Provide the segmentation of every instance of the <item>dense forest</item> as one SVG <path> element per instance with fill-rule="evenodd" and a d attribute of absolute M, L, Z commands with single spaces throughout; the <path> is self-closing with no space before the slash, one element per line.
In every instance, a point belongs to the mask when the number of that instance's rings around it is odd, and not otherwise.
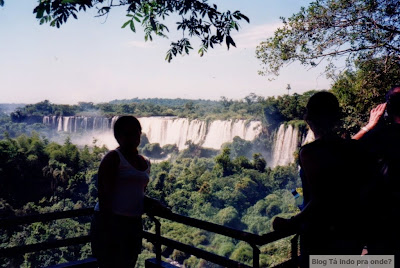
<path fill-rule="evenodd" d="M 179 151 L 172 145 L 161 147 L 156 144 L 150 144 L 144 135 L 140 148 L 141 152 L 150 157 L 171 154 L 170 160 L 152 164 L 151 181 L 147 189 L 149 196 L 159 199 L 177 213 L 258 234 L 271 232 L 271 222 L 274 216 L 291 216 L 299 211 L 290 190 L 301 187 L 296 163 L 271 169 L 260 153 L 249 149 L 272 146 L 271 138 L 279 125 L 284 122 L 304 126 L 303 118 L 307 101 L 314 91 L 304 93 L 266 98 L 252 94 L 241 100 L 222 98 L 218 101 L 189 100 L 131 99 L 98 104 L 81 102 L 76 105 L 58 105 L 45 101 L 20 107 L 12 113 L 2 113 L 0 120 L 0 216 L 4 217 L 91 207 L 95 204 L 97 196 L 97 169 L 102 157 L 110 148 L 97 145 L 96 141 L 83 147 L 73 144 L 67 135 L 62 142 L 54 142 L 45 125 L 34 118 L 49 115 L 99 114 L 103 116 L 130 114 L 137 116 L 172 116 L 209 119 L 225 118 L 232 119 L 257 119 L 263 122 L 263 136 L 251 142 L 236 138 L 220 150 L 210 150 L 191 143 L 185 150 Z M 350 70 L 337 77 L 331 90 L 338 98 L 343 109 L 343 126 L 338 130 L 346 137 L 350 137 L 367 121 L 369 109 L 384 100 L 384 93 L 397 78 L 398 65 L 391 75 L 379 71 L 379 63 L 360 62 L 355 70 Z M 225 237 L 186 227 L 180 224 L 164 221 L 162 225 L 162 235 L 248 264 L 252 264 L 252 250 L 248 244 Z M 89 218 L 60 220 L 50 223 L 37 223 L 0 231 L 1 247 L 29 244 L 50 239 L 64 238 L 87 234 L 89 230 Z M 37 267 L 84 258 L 91 254 L 89 244 L 32 254 L 26 254 L 14 259 L 0 259 L 2 267 Z M 286 238 L 270 245 L 261 248 L 261 266 L 266 267 L 279 263 L 288 258 L 290 244 Z M 163 248 L 163 255 L 189 267 L 211 267 L 212 265 L 192 256 L 187 256 L 181 252 Z M 144 241 L 143 250 L 138 266 L 143 266 L 143 259 L 154 256 L 152 244 Z M 155 227 L 145 218 L 145 227 L 150 230 Z M 370 78 L 372 72 L 375 79 Z"/>
<path fill-rule="evenodd" d="M 221 151 L 202 148 L 195 144 L 189 144 L 187 150 L 179 151 L 173 145 L 161 147 L 157 144 L 150 144 L 143 135 L 140 147 L 141 152 L 150 157 L 157 157 L 168 153 L 173 155 L 168 161 L 152 164 L 151 182 L 148 188 L 148 195 L 159 199 L 177 213 L 260 234 L 270 231 L 270 222 L 273 216 L 280 213 L 294 213 L 296 209 L 289 190 L 299 186 L 296 166 L 278 168 L 273 170 L 266 168 L 267 163 L 259 153 L 251 153 L 251 148 L 263 146 L 261 137 L 251 142 L 237 137 Z M 62 144 L 51 142 L 46 135 L 47 129 L 42 123 L 20 122 L 16 114 L 26 117 L 48 115 L 52 111 L 58 111 L 72 107 L 56 105 L 46 101 L 22 107 L 9 115 L 3 114 L 1 126 L 4 132 L 0 143 L 1 159 L 8 159 L 1 163 L 0 174 L 2 188 L 0 192 L 2 217 L 80 208 L 94 206 L 96 199 L 96 175 L 99 162 L 108 149 L 94 144 L 82 148 L 72 144 L 68 136 Z M 165 221 L 163 225 L 163 234 L 168 237 L 222 254 L 247 263 L 251 262 L 252 252 L 247 244 L 200 231 L 194 231 L 178 224 Z M 35 224 L 2 233 L 3 246 L 9 246 L 42 241 L 59 237 L 70 237 L 88 233 L 89 228 L 88 219 L 77 220 L 70 219 L 50 224 Z M 47 251 L 43 255 L 29 254 L 13 260 L 3 260 L 3 266 L 21 264 L 26 267 L 47 265 L 86 257 L 91 253 L 88 246 L 72 249 L 61 249 L 51 252 L 51 259 Z M 188 259 L 184 254 L 166 249 L 164 255 L 192 267 L 196 267 L 203 261 L 192 258 Z M 225 112 L 232 106 L 259 106 L 258 116 L 262 116 L 262 103 L 243 101 L 227 101 Z M 278 262 L 286 257 L 288 244 L 281 244 L 277 249 L 282 248 L 281 259 L 275 254 L 274 260 L 263 259 L 263 263 Z M 141 260 L 152 254 L 152 244 L 144 243 L 145 249 Z M 284 101 L 285 96 L 275 101 L 274 106 Z M 221 101 L 211 105 L 224 105 Z M 298 95 L 289 97 L 296 101 Z M 280 109 L 270 110 L 276 113 Z"/>
<path fill-rule="evenodd" d="M 148 195 L 159 199 L 177 213 L 260 234 L 268 232 L 270 228 L 270 222 L 273 216 L 280 213 L 294 213 L 296 209 L 289 190 L 300 186 L 296 166 L 280 167 L 273 170 L 266 168 L 266 161 L 256 153 L 251 160 L 239 155 L 231 160 L 231 150 L 228 146 L 213 158 L 197 157 L 199 148 L 192 146 L 178 154 L 173 162 L 163 162 L 152 165 L 151 182 L 148 187 Z M 94 206 L 96 199 L 96 174 L 100 159 L 107 149 L 94 146 L 81 149 L 70 143 L 68 139 L 62 145 L 50 142 L 35 135 L 29 137 L 22 135 L 15 139 L 7 138 L 0 142 L 1 157 L 8 160 L 0 166 L 2 216 L 20 215 L 73 209 Z M 251 259 L 252 253 L 248 246 L 229 239 L 216 236 L 200 231 L 193 231 L 175 223 L 164 222 L 162 231 L 165 236 L 203 248 L 216 251 L 225 256 L 237 256 L 233 259 L 247 262 Z M 26 227 L 19 227 L 11 232 L 2 232 L 2 246 L 8 246 L 35 242 L 60 237 L 69 237 L 88 233 L 89 224 L 72 219 L 48 224 L 37 223 Z M 47 265 L 62 261 L 82 258 L 91 253 L 86 246 L 79 250 L 61 249 L 51 254 L 52 258 L 40 257 L 33 254 L 27 254 L 13 263 L 23 263 L 27 267 Z M 183 263 L 187 257 L 181 253 L 170 253 L 165 249 L 167 255 Z M 152 246 L 145 244 L 145 252 L 151 252 Z M 190 262 L 194 268 L 199 261 L 192 258 Z M 282 258 L 288 253 L 283 249 Z M 272 260 L 264 259 L 265 264 Z M 6 260 L 3 265 L 8 266 Z"/>

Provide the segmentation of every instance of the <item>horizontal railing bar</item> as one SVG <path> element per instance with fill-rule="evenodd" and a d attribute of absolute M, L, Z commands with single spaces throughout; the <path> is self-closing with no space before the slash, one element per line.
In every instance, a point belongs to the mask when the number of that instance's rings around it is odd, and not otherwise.
<path fill-rule="evenodd" d="M 154 215 L 157 216 L 187 225 L 198 228 L 208 231 L 227 236 L 250 243 L 261 244 L 265 244 L 261 240 L 259 235 L 254 234 L 242 231 L 228 227 L 208 222 L 188 217 L 173 213 L 168 214 L 164 214 L 160 215 L 156 214 Z"/>
<path fill-rule="evenodd" d="M 284 238 L 288 237 L 297 233 L 296 231 L 275 231 L 259 236 L 259 238 L 258 239 L 262 242 L 258 245 L 263 245 L 271 243 Z"/>
<path fill-rule="evenodd" d="M 220 225 L 172 213 L 168 214 L 156 215 L 156 216 L 178 222 L 187 225 L 230 237 L 258 245 L 262 245 L 270 243 L 289 236 L 295 234 L 295 232 L 278 232 L 276 231 L 265 234 L 261 236 Z M 29 224 L 36 222 L 46 222 L 59 219 L 69 218 L 83 216 L 89 216 L 93 214 L 95 208 L 91 207 L 92 208 L 87 208 L 74 210 L 54 212 L 40 214 L 21 216 L 12 217 L 0 219 L 0 228 L 5 229 L 16 225 Z"/>
<path fill-rule="evenodd" d="M 24 216 L 17 216 L 6 218 L 0 219 L 0 228 L 5 229 L 16 225 L 29 224 L 37 222 L 46 222 L 59 219 L 69 218 L 83 216 L 88 216 L 92 215 L 94 211 L 93 207 L 87 208 L 74 210 L 64 211 L 53 212 L 41 214 L 28 215 Z"/>
<path fill-rule="evenodd" d="M 237 267 L 252 268 L 246 265 L 224 257 L 215 254 L 180 242 L 163 237 L 158 237 L 154 234 L 149 232 L 143 231 L 143 237 L 152 242 L 160 241 L 161 245 L 162 244 L 195 256 L 225 267 Z"/>
<path fill-rule="evenodd" d="M 90 235 L 85 235 L 85 236 L 70 238 L 60 240 L 56 240 L 39 243 L 27 245 L 5 248 L 0 248 L 0 257 L 12 257 L 16 255 L 34 252 L 50 249 L 81 244 L 85 244 L 90 242 Z"/>

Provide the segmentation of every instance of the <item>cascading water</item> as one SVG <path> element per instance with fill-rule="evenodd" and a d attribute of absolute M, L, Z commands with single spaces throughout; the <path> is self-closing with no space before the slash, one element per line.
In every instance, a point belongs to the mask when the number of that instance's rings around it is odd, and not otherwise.
<path fill-rule="evenodd" d="M 186 118 L 162 117 L 143 117 L 138 118 L 142 126 L 142 131 L 147 137 L 150 143 L 158 143 L 162 146 L 169 144 L 175 144 L 181 150 L 187 147 L 186 143 L 189 141 L 207 148 L 220 149 L 223 143 L 231 142 L 236 135 L 245 140 L 252 140 L 258 136 L 261 132 L 262 127 L 260 121 L 253 121 L 247 122 L 244 120 L 216 120 L 211 122 L 207 122 L 199 120 L 190 120 Z M 43 119 L 43 123 L 54 128 L 56 127 L 51 122 L 57 120 L 57 131 L 70 133 L 85 132 L 96 132 L 95 138 L 99 140 L 99 136 L 106 138 L 110 141 L 105 144 L 110 148 L 115 147 L 116 143 L 112 136 L 112 129 L 118 117 L 116 116 L 110 119 L 103 117 L 71 117 L 65 116 L 56 118 L 45 116 Z"/>
<path fill-rule="evenodd" d="M 58 117 L 57 122 L 57 131 L 63 131 L 63 117 Z"/>
<path fill-rule="evenodd" d="M 162 117 L 143 117 L 138 118 L 142 126 L 142 131 L 147 137 L 150 143 L 158 143 L 162 146 L 169 144 L 175 144 L 181 150 L 187 147 L 186 143 L 190 141 L 205 148 L 220 149 L 222 145 L 227 142 L 231 142 L 236 135 L 245 140 L 254 140 L 261 132 L 262 127 L 260 121 L 230 120 L 217 120 L 209 122 L 198 120 L 190 120 L 186 118 Z M 60 132 L 75 133 L 87 133 L 80 138 L 85 137 L 84 141 L 78 144 L 91 144 L 95 138 L 100 144 L 104 144 L 109 148 L 113 148 L 117 146 L 111 130 L 119 116 L 111 118 L 99 117 L 69 116 L 44 116 L 43 123 Z M 285 166 L 294 162 L 294 154 L 299 147 L 314 140 L 313 132 L 309 129 L 306 133 L 300 134 L 298 128 L 288 125 L 282 124 L 277 131 L 270 167 Z"/>
<path fill-rule="evenodd" d="M 298 147 L 298 137 L 299 135 L 298 128 L 294 128 L 291 124 L 286 127 L 284 124 L 281 124 L 276 135 L 275 147 L 274 145 L 273 155 L 271 167 L 281 166 L 285 166 L 290 164 L 294 162 L 294 153 Z"/>
<path fill-rule="evenodd" d="M 282 166 L 286 166 L 294 162 L 294 154 L 299 147 L 310 142 L 314 141 L 314 135 L 311 130 L 307 130 L 305 135 L 299 135 L 299 129 L 291 125 L 285 126 L 285 124 L 281 124 L 277 132 L 273 151 L 272 156 L 272 162 L 271 167 Z"/>
<path fill-rule="evenodd" d="M 304 145 L 311 142 L 315 140 L 315 137 L 313 131 L 310 129 L 309 129 L 306 134 L 303 138 L 302 141 L 302 145 Z"/>
<path fill-rule="evenodd" d="M 225 121 L 217 120 L 212 122 L 211 122 L 206 138 L 203 145 L 204 147 L 213 148 L 220 148 L 224 142 L 232 141 L 235 136 L 238 136 L 246 140 L 252 140 L 260 133 L 261 129 L 260 122 L 254 121 L 250 122 L 247 127 L 244 120 L 232 121 Z"/>

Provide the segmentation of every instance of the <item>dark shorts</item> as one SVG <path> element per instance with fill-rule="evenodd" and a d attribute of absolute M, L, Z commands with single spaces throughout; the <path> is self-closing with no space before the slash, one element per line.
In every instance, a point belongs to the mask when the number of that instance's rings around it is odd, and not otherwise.
<path fill-rule="evenodd" d="M 95 212 L 91 227 L 92 250 L 93 254 L 97 259 L 100 267 L 135 267 L 137 258 L 142 246 L 142 222 L 141 217 L 129 217 L 112 214 L 107 217 L 98 212 Z"/>

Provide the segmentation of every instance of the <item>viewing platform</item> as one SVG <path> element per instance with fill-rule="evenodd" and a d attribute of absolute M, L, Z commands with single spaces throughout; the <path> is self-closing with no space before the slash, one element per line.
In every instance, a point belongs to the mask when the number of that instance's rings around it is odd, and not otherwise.
<path fill-rule="evenodd" d="M 172 213 L 165 215 L 148 215 L 155 225 L 155 233 L 143 231 L 143 237 L 154 245 L 156 258 L 146 260 L 145 267 L 175 267 L 165 262 L 161 261 L 161 245 L 178 250 L 224 267 L 260 267 L 260 253 L 259 246 L 265 245 L 290 236 L 295 235 L 291 240 L 291 248 L 290 259 L 273 267 L 297 267 L 298 249 L 298 236 L 293 233 L 271 232 L 261 236 L 212 223 Z M 252 266 L 200 249 L 162 236 L 161 233 L 161 225 L 159 218 L 165 219 L 218 234 L 233 238 L 237 240 L 246 242 L 251 246 L 253 251 Z M 93 208 L 86 208 L 74 210 L 48 213 L 6 218 L 0 219 L 0 229 L 7 230 L 15 226 L 35 223 L 40 222 L 44 223 L 60 219 L 89 216 L 93 214 Z M 39 252 L 39 251 L 63 247 L 90 243 L 90 235 L 47 241 L 40 243 L 12 247 L 0 248 L 0 258 L 10 258 L 27 253 Z M 69 262 L 47 267 L 61 268 L 64 267 L 97 267 L 97 262 L 95 258 L 89 258 L 82 260 Z"/>

